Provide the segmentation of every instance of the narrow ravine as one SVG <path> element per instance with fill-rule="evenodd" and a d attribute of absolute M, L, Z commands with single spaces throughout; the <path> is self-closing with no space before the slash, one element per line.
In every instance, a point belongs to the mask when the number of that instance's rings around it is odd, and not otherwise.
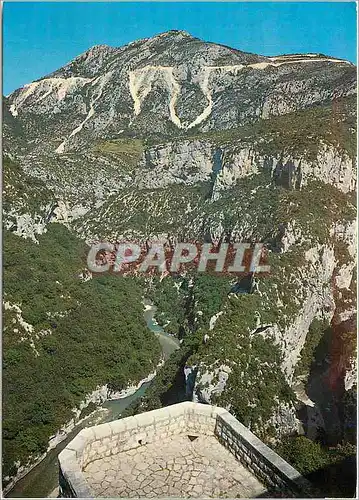
<path fill-rule="evenodd" d="M 14 485 L 14 486 L 6 495 L 7 498 L 45 498 L 51 496 L 56 498 L 58 491 L 58 463 L 57 458 L 59 454 L 66 446 L 78 433 L 82 429 L 89 426 L 114 420 L 131 404 L 144 395 L 151 382 L 144 382 L 141 386 L 134 394 L 120 399 L 107 401 L 96 411 L 75 428 L 66 438 L 47 454 L 45 458 Z M 179 348 L 179 341 L 175 338 L 167 334 L 163 328 L 155 321 L 154 316 L 157 308 L 149 301 L 145 299 L 144 303 L 145 307 L 144 318 L 148 327 L 158 338 L 161 345 L 164 359 L 168 359 L 172 352 Z"/>

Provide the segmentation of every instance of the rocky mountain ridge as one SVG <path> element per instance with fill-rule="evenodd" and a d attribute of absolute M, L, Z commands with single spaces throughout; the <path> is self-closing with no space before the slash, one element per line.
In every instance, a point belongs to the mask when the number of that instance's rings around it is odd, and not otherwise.
<path fill-rule="evenodd" d="M 8 128 L 23 130 L 28 148 L 37 152 L 45 150 L 59 153 L 79 151 L 98 138 L 117 138 L 123 135 L 172 137 L 189 131 L 204 132 L 212 130 L 223 130 L 301 109 L 330 100 L 355 94 L 355 67 L 349 62 L 319 55 L 310 55 L 266 57 L 246 53 L 217 44 L 204 42 L 184 32 L 168 32 L 149 39 L 145 39 L 119 48 L 95 46 L 59 70 L 12 93 L 6 100 Z"/>
<path fill-rule="evenodd" d="M 168 294 L 171 298 L 163 317 L 177 335 L 176 325 L 186 324 L 184 339 L 197 338 L 196 349 L 182 349 L 176 371 L 184 364 L 193 399 L 224 405 L 265 439 L 274 439 L 298 430 L 297 405 L 312 406 L 317 416 L 326 411 L 321 402 L 305 394 L 306 375 L 297 371 L 303 366 L 311 370 L 312 331 L 317 324 L 331 326 L 337 341 L 331 377 L 343 384 L 352 378 L 354 353 L 352 323 L 355 317 L 355 267 L 356 221 L 354 197 L 356 186 L 356 73 L 353 64 L 320 54 L 261 56 L 202 41 L 183 31 L 172 31 L 120 47 L 95 46 L 55 72 L 12 93 L 4 101 L 4 149 L 7 154 L 4 166 L 4 225 L 9 232 L 45 245 L 47 233 L 59 226 L 83 242 L 154 239 L 168 243 L 188 240 L 265 243 L 272 271 L 266 279 L 256 279 L 253 293 L 230 293 L 236 280 L 224 282 L 221 298 L 210 299 L 222 285 L 209 279 L 205 294 L 201 290 L 201 276 L 183 276 L 183 283 L 160 281 L 157 298 Z M 292 392 L 299 382 L 305 386 L 298 397 Z M 323 325 L 316 346 L 326 335 Z M 184 302 L 182 287 L 189 281 Z"/>

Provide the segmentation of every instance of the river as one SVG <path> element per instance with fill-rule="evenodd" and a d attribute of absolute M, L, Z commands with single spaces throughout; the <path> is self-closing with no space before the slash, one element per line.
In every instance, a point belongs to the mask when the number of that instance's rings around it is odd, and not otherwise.
<path fill-rule="evenodd" d="M 7 493 L 6 497 L 11 498 L 45 498 L 49 496 L 56 496 L 56 491 L 58 484 L 58 463 L 57 459 L 58 455 L 66 446 L 78 433 L 82 428 L 116 419 L 120 413 L 128 407 L 134 401 L 144 395 L 151 382 L 145 382 L 141 386 L 135 393 L 127 397 L 116 400 L 107 401 L 102 405 L 102 409 L 96 411 L 75 428 L 66 438 L 47 454 L 45 458 L 14 485 L 14 487 Z M 167 359 L 173 351 L 179 348 L 179 343 L 177 339 L 167 334 L 162 327 L 158 325 L 154 319 L 156 308 L 148 300 L 144 300 L 144 304 L 146 308 L 144 314 L 144 318 L 148 327 L 158 338 L 162 348 L 164 359 Z"/>

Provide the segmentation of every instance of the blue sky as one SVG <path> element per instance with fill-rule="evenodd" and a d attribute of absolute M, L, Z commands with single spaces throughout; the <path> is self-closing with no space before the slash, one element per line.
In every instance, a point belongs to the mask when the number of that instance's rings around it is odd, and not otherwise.
<path fill-rule="evenodd" d="M 3 14 L 3 53 L 4 57 L 3 90 L 5 95 L 19 87 L 60 67 L 91 46 L 97 44 L 120 46 L 136 39 L 147 37 L 172 29 L 183 29 L 202 39 L 224 44 L 246 51 L 267 55 L 286 53 L 319 52 L 356 62 L 356 12 L 355 3 L 302 3 L 298 2 L 244 3 L 122 3 L 118 2 L 88 3 L 38 3 L 34 2 L 18 3 L 5 2 Z"/>

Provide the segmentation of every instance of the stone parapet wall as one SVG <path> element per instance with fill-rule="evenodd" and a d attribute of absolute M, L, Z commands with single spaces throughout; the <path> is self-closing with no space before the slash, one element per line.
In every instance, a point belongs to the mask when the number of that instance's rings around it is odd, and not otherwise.
<path fill-rule="evenodd" d="M 280 491 L 286 497 L 312 497 L 317 495 L 310 482 L 304 478 L 301 474 L 271 449 L 267 446 L 246 427 L 228 412 L 218 415 L 216 423 L 215 434 L 219 440 L 240 462 L 272 491 Z"/>
<path fill-rule="evenodd" d="M 216 436 L 222 444 L 226 447 L 256 476 L 269 487 L 279 489 L 293 496 L 306 496 L 306 490 L 311 486 L 300 474 L 257 438 L 244 426 L 237 421 L 229 412 L 222 408 L 190 402 L 185 402 L 81 430 L 78 434 L 59 455 L 60 477 L 60 494 L 64 497 L 94 497 L 91 487 L 86 480 L 82 471 L 90 463 L 96 460 L 140 447 L 147 444 L 163 440 L 175 435 L 186 434 L 193 437 L 201 435 Z"/>

